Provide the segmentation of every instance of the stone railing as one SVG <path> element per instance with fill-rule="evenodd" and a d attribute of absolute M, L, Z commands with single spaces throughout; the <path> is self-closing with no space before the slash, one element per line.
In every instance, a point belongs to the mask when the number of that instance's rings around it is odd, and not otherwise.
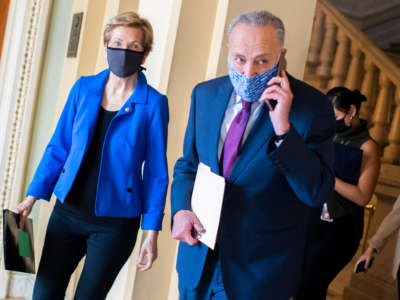
<path fill-rule="evenodd" d="M 373 44 L 369 39 L 326 0 L 318 0 L 304 78 L 308 82 L 324 92 L 335 86 L 344 86 L 350 89 L 358 89 L 368 98 L 367 102 L 363 103 L 360 113 L 361 117 L 367 120 L 371 125 L 370 133 L 379 144 L 383 152 L 382 162 L 390 164 L 400 165 L 400 68 L 382 51 Z"/>

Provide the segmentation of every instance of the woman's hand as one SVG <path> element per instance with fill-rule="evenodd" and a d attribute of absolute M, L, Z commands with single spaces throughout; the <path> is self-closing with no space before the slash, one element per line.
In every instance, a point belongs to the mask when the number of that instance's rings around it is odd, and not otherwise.
<path fill-rule="evenodd" d="M 142 245 L 137 263 L 137 267 L 138 267 L 140 271 L 145 271 L 151 268 L 151 267 L 153 263 L 156 259 L 158 250 L 157 249 L 157 245 L 158 231 L 149 230 L 147 234 L 146 238 Z"/>
<path fill-rule="evenodd" d="M 368 269 L 368 267 L 372 258 L 374 254 L 375 253 L 376 253 L 374 248 L 370 246 L 369 246 L 363 255 L 359 258 L 357 262 L 365 260 L 365 269 Z"/>
<path fill-rule="evenodd" d="M 20 218 L 19 223 L 19 227 L 22 229 L 24 226 L 26 219 L 29 215 L 35 202 L 36 202 L 37 198 L 33 196 L 27 196 L 25 200 L 16 207 L 13 211 L 18 214 L 19 214 Z"/>

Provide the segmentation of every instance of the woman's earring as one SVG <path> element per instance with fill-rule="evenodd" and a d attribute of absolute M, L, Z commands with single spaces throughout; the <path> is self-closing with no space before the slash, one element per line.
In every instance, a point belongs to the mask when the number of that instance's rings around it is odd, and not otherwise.
<path fill-rule="evenodd" d="M 353 115 L 351 116 L 350 117 L 350 121 L 351 123 L 354 117 Z"/>

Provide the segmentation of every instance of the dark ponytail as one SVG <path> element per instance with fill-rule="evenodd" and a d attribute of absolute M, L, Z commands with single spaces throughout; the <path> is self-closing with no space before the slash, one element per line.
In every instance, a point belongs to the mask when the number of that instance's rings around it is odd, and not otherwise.
<path fill-rule="evenodd" d="M 327 95 L 330 100 L 335 108 L 341 111 L 346 112 L 349 110 L 351 105 L 355 105 L 357 114 L 358 114 L 362 102 L 367 101 L 366 97 L 362 94 L 361 94 L 359 90 L 350 91 L 350 90 L 344 87 L 335 87 L 328 91 Z"/>

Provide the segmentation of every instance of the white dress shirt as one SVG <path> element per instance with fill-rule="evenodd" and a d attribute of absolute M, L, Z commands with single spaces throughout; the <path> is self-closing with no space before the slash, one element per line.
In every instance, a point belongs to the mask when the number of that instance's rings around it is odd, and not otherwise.
<path fill-rule="evenodd" d="M 229 102 L 225 112 L 224 119 L 221 126 L 219 139 L 218 144 L 218 161 L 220 160 L 226 136 L 232 122 L 236 116 L 238 112 L 242 109 L 242 99 L 233 91 Z M 258 116 L 262 109 L 263 103 L 258 101 L 252 103 L 250 115 L 246 127 L 241 143 L 240 147 L 242 147 L 252 128 Z"/>

